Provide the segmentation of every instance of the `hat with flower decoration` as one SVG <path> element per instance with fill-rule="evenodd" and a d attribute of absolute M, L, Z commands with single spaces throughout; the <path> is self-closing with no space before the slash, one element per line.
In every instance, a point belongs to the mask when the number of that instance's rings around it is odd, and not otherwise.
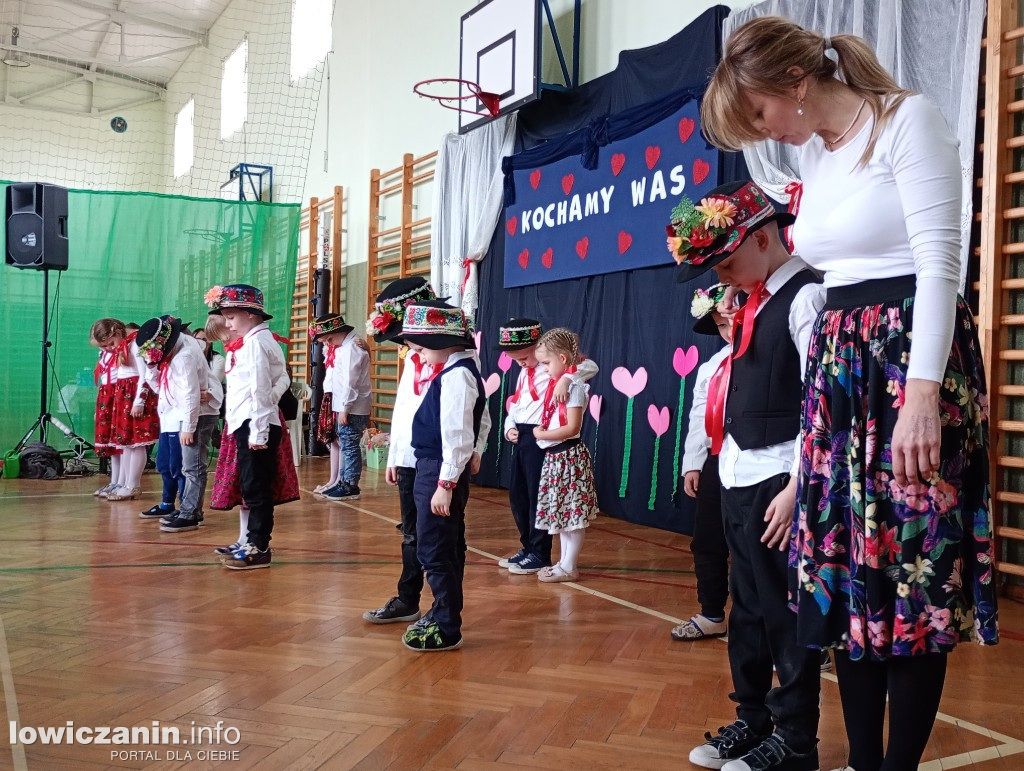
<path fill-rule="evenodd" d="M 696 205 L 685 195 L 671 213 L 671 224 L 666 226 L 668 248 L 674 259 L 681 266 L 677 279 L 680 283 L 692 280 L 724 260 L 743 244 L 748 235 L 772 221 L 779 227 L 791 225 L 796 218 L 788 212 L 778 212 L 758 185 L 750 181 L 735 181 L 715 188 Z"/>
<path fill-rule="evenodd" d="M 700 334 L 718 337 L 719 333 L 713 314 L 719 303 L 723 298 L 729 285 L 719 283 L 707 288 L 699 288 L 695 290 L 690 307 L 690 314 L 696 321 L 693 326 L 693 331 Z"/>
<path fill-rule="evenodd" d="M 418 276 L 397 279 L 389 284 L 377 295 L 373 311 L 367 320 L 365 330 L 367 336 L 372 335 L 377 343 L 391 342 L 402 344 L 402 327 L 406 307 L 412 304 L 439 299 L 425 278 Z"/>
<path fill-rule="evenodd" d="M 502 351 L 519 351 L 536 345 L 544 331 L 540 322 L 529 318 L 511 318 L 499 327 L 499 334 L 498 349 Z"/>
<path fill-rule="evenodd" d="M 475 344 L 472 338 L 470 325 L 463 311 L 444 302 L 435 300 L 410 304 L 406 306 L 401 335 L 406 344 L 414 344 L 430 350 L 438 350 L 448 348 L 473 348 Z"/>
<path fill-rule="evenodd" d="M 180 320 L 168 315 L 148 319 L 140 328 L 135 340 L 139 350 L 139 355 L 147 365 L 159 365 L 174 348 L 180 338 L 182 327 Z"/>
<path fill-rule="evenodd" d="M 274 318 L 265 311 L 263 292 L 254 286 L 242 284 L 232 284 L 223 286 L 215 286 L 208 290 L 204 297 L 205 304 L 211 308 L 209 315 L 222 315 L 222 310 L 233 308 L 247 311 L 259 315 L 266 321 Z"/>
<path fill-rule="evenodd" d="M 314 342 L 321 340 L 324 336 L 334 333 L 348 332 L 352 331 L 355 327 L 346 323 L 342 315 L 338 314 L 328 314 L 318 317 L 309 327 L 310 336 Z"/>

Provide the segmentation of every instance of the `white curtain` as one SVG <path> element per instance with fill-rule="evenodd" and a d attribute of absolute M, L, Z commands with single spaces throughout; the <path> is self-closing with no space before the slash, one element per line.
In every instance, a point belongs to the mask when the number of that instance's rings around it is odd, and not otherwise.
<path fill-rule="evenodd" d="M 724 21 L 723 36 L 727 40 L 732 31 L 753 18 L 771 15 L 782 16 L 824 35 L 855 34 L 871 44 L 881 63 L 903 87 L 923 94 L 936 104 L 959 141 L 963 188 L 961 271 L 961 293 L 966 283 L 974 191 L 974 165 L 980 49 L 986 11 L 986 0 L 780 0 L 769 0 L 731 14 Z M 743 152 L 752 177 L 775 199 L 788 204 L 787 184 L 799 178 L 796 148 L 765 141 Z"/>
<path fill-rule="evenodd" d="M 515 113 L 499 118 L 466 134 L 449 133 L 444 138 L 436 161 L 431 244 L 431 283 L 439 297 L 450 297 L 448 302 L 463 309 L 471 319 L 479 303 L 478 263 L 486 254 L 502 208 L 503 190 L 502 158 L 512 154 L 516 128 Z"/>

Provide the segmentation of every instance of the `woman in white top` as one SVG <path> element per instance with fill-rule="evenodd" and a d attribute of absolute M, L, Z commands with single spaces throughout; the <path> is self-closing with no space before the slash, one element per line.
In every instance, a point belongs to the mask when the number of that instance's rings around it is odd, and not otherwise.
<path fill-rule="evenodd" d="M 946 673 L 946 654 L 961 640 L 997 642 L 988 493 L 988 422 L 985 380 L 972 312 L 959 296 L 961 175 L 956 141 L 938 110 L 923 97 L 899 88 L 863 40 L 846 34 L 829 39 L 779 17 L 763 17 L 742 26 L 731 37 L 702 104 L 703 129 L 714 144 L 732 151 L 766 138 L 801 147 L 802 197 L 793 240 L 804 261 L 823 272 L 828 300 L 815 325 L 806 369 L 802 459 L 791 554 L 791 606 L 797 610 L 798 643 L 811 648 L 834 648 L 850 748 L 850 768 L 860 771 L 916 768 L 930 734 Z M 891 705 L 888 744 L 883 752 L 883 722 L 887 694 Z"/>

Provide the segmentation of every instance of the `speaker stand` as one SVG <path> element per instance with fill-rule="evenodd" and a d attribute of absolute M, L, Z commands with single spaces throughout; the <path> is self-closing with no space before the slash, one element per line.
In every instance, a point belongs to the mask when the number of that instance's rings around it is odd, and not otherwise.
<path fill-rule="evenodd" d="M 42 271 L 44 280 L 42 338 L 41 372 L 40 411 L 39 415 L 15 448 L 15 452 L 20 453 L 28 443 L 33 433 L 39 431 L 39 441 L 45 444 L 48 425 L 54 426 L 67 438 L 76 445 L 76 454 L 80 454 L 84 448 L 95 450 L 94 446 L 51 415 L 48 411 L 48 351 L 51 346 L 48 336 L 49 327 L 48 306 L 49 297 L 48 282 L 49 269 L 44 267 Z"/>

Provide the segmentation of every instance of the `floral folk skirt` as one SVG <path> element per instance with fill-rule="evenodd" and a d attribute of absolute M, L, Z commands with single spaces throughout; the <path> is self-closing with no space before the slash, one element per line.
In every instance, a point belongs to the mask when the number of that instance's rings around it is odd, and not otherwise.
<path fill-rule="evenodd" d="M 585 444 L 576 438 L 555 446 L 546 451 L 542 468 L 537 507 L 536 526 L 551 533 L 584 528 L 597 516 L 598 507 L 590 454 Z"/>
<path fill-rule="evenodd" d="M 158 402 L 157 394 L 147 386 L 143 387 L 144 408 L 142 416 L 137 418 L 131 415 L 138 381 L 138 377 L 121 378 L 116 381 L 112 411 L 112 421 L 110 444 L 119 449 L 148 446 L 156 444 L 159 438 L 160 428 L 157 406 Z"/>
<path fill-rule="evenodd" d="M 827 304 L 816 320 L 808 356 L 802 426 L 802 464 L 790 556 L 790 603 L 797 613 L 799 645 L 817 648 L 844 647 L 855 661 L 949 651 L 961 640 L 993 645 L 998 640 L 989 501 L 989 432 L 986 387 L 976 330 L 969 307 L 959 298 L 951 350 L 939 395 L 941 430 L 941 469 L 928 482 L 900 486 L 893 478 L 891 440 L 904 394 L 911 345 L 915 284 L 913 276 L 873 281 L 829 290 Z"/>
<path fill-rule="evenodd" d="M 210 509 L 226 511 L 243 504 L 237 456 L 237 444 L 225 424 L 218 455 L 214 482 L 210 498 Z M 283 415 L 279 414 L 282 426 L 282 432 L 275 461 L 275 470 L 272 491 L 274 505 L 281 505 L 300 499 L 300 491 L 295 468 L 289 431 Z"/>
<path fill-rule="evenodd" d="M 324 392 L 319 410 L 318 419 L 316 427 L 316 440 L 321 443 L 329 445 L 337 438 L 336 416 L 333 410 L 332 397 L 332 392 Z"/>
<path fill-rule="evenodd" d="M 110 444 L 111 436 L 114 401 L 117 381 L 99 384 L 95 412 L 95 433 L 94 444 L 96 457 L 109 457 L 120 452 Z"/>

